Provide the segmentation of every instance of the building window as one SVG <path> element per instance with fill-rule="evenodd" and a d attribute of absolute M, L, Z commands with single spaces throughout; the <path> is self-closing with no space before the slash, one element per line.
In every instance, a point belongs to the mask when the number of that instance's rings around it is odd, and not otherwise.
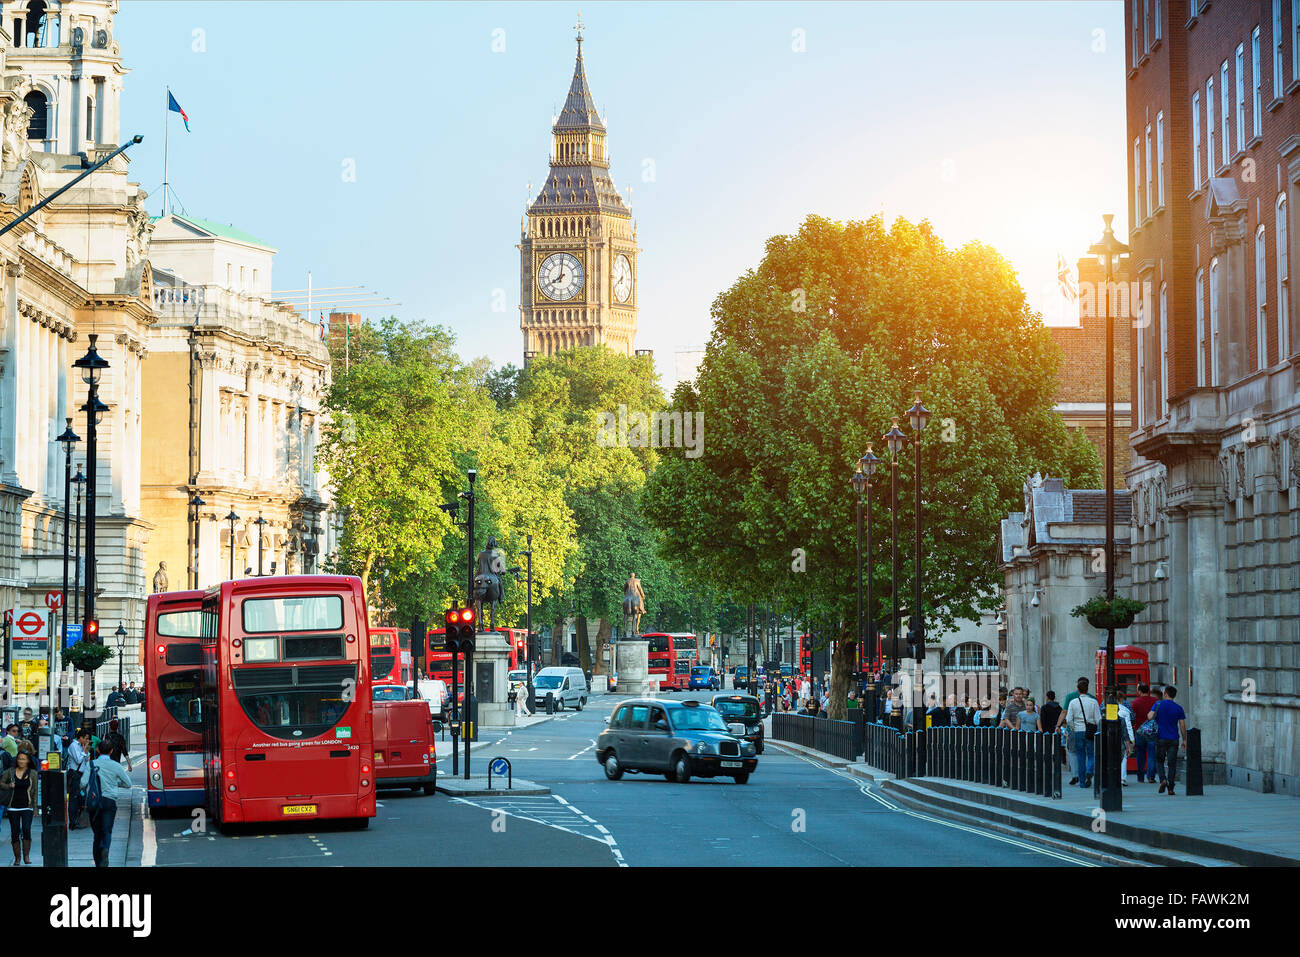
<path fill-rule="evenodd" d="M 951 649 L 944 655 L 943 664 L 945 671 L 963 671 L 996 670 L 998 665 L 996 654 L 990 649 L 981 644 L 974 642 L 966 642 Z"/>
<path fill-rule="evenodd" d="M 1212 177 L 1214 172 L 1215 144 L 1214 78 L 1210 77 L 1206 82 L 1205 95 L 1206 141 L 1206 172 L 1207 180 Z"/>
<path fill-rule="evenodd" d="M 1205 296 L 1204 275 L 1203 271 L 1198 271 L 1195 280 L 1195 301 L 1196 339 L 1197 345 L 1196 358 L 1197 386 L 1202 388 L 1207 384 L 1206 375 L 1206 361 L 1207 345 L 1205 325 Z"/>
<path fill-rule="evenodd" d="M 1169 393 L 1168 378 L 1168 339 L 1167 284 L 1162 283 L 1159 298 L 1160 344 L 1160 391 L 1162 416 L 1167 418 L 1168 412 Z"/>
<path fill-rule="evenodd" d="M 33 90 L 24 97 L 24 102 L 33 112 L 28 126 L 27 139 L 32 140 L 43 140 L 47 138 L 48 122 L 48 103 L 45 94 L 38 90 Z"/>
<path fill-rule="evenodd" d="M 1267 290 L 1265 228 L 1262 224 L 1257 231 L 1255 241 L 1256 303 L 1257 317 L 1257 369 L 1266 369 L 1268 364 L 1266 301 Z"/>
<path fill-rule="evenodd" d="M 1220 131 L 1222 136 L 1220 166 L 1225 167 L 1229 165 L 1231 154 L 1230 121 L 1230 90 L 1229 63 L 1226 59 L 1221 65 L 1220 82 L 1221 118 Z"/>
<path fill-rule="evenodd" d="M 1154 17 L 1153 22 L 1154 40 L 1158 41 L 1162 38 L 1161 7 L 1161 0 L 1155 0 L 1154 5 Z"/>
<path fill-rule="evenodd" d="M 1133 11 L 1131 44 L 1132 54 L 1132 66 L 1136 68 L 1139 62 L 1141 54 L 1141 48 L 1139 44 L 1139 30 L 1141 21 L 1140 12 L 1140 0 L 1133 0 Z"/>
<path fill-rule="evenodd" d="M 1283 50 L 1282 11 L 1281 0 L 1273 0 L 1272 10 L 1273 14 L 1273 83 L 1275 99 L 1279 99 L 1283 96 L 1282 79 L 1282 54 Z"/>
<path fill-rule="evenodd" d="M 1288 257 L 1289 241 L 1287 215 L 1287 199 L 1284 193 L 1276 202 L 1275 239 L 1277 263 L 1277 281 L 1278 295 L 1277 299 L 1278 355 L 1280 361 L 1289 357 L 1291 350 L 1289 339 L 1289 261 Z"/>
<path fill-rule="evenodd" d="M 1244 150 L 1246 141 L 1245 130 L 1245 77 L 1244 44 L 1239 44 L 1236 50 L 1235 59 L 1235 80 L 1236 102 L 1236 134 L 1238 151 Z"/>
<path fill-rule="evenodd" d="M 1151 47 L 1151 32 L 1149 23 L 1150 7 L 1150 0 L 1142 0 L 1142 10 L 1143 46 L 1145 51 L 1149 51 Z"/>
<path fill-rule="evenodd" d="M 85 134 L 85 140 L 89 143 L 93 143 L 94 139 L 94 102 L 93 97 L 87 95 L 85 113 L 86 117 Z"/>
<path fill-rule="evenodd" d="M 1153 199 L 1152 139 L 1152 127 L 1148 125 L 1145 131 L 1144 153 L 1146 169 L 1145 193 L 1146 208 L 1149 216 L 1154 208 Z"/>
<path fill-rule="evenodd" d="M 1137 423 L 1139 427 L 1146 424 L 1146 407 L 1145 398 L 1147 390 L 1147 384 L 1144 341 L 1145 337 L 1145 330 L 1142 323 L 1137 323 L 1136 328 L 1137 388 Z"/>
<path fill-rule="evenodd" d="M 1200 160 L 1201 150 L 1201 132 L 1200 113 L 1199 92 L 1194 92 L 1192 96 L 1192 106 L 1193 148 L 1192 167 L 1194 188 L 1198 190 L 1201 186 L 1201 164 Z"/>
<path fill-rule="evenodd" d="M 1300 0 L 1292 0 L 1291 5 L 1292 39 L 1292 70 L 1293 80 L 1300 81 Z"/>
<path fill-rule="evenodd" d="M 1218 387 L 1220 381 L 1219 376 L 1219 354 L 1220 350 L 1219 335 L 1219 263 L 1216 257 L 1211 263 L 1209 281 L 1209 305 L 1210 319 L 1209 342 L 1209 363 L 1210 385 Z"/>
<path fill-rule="evenodd" d="M 1252 111 L 1252 128 L 1254 136 L 1262 136 L 1262 85 L 1260 43 L 1260 29 L 1258 26 L 1253 29 L 1251 43 L 1253 96 Z"/>
<path fill-rule="evenodd" d="M 231 287 L 232 277 L 232 264 L 228 262 L 226 265 L 226 287 L 229 288 Z"/>
<path fill-rule="evenodd" d="M 1164 121 L 1163 112 L 1159 112 L 1156 121 L 1156 149 L 1157 155 L 1156 159 L 1157 207 L 1163 207 L 1165 203 L 1164 176 Z"/>
<path fill-rule="evenodd" d="M 1136 226 L 1141 220 L 1141 171 L 1140 140 L 1135 138 L 1133 142 L 1133 222 Z"/>

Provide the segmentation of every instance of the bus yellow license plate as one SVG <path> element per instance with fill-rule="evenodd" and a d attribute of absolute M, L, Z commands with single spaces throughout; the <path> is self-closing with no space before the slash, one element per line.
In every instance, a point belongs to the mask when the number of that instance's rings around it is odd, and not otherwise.
<path fill-rule="evenodd" d="M 318 812 L 318 806 L 313 803 L 308 805 L 291 805 L 282 807 L 282 812 L 284 816 L 315 814 Z"/>

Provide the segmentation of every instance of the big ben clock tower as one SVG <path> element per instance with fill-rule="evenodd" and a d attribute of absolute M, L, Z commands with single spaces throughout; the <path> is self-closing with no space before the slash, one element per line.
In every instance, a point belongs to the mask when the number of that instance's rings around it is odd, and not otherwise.
<path fill-rule="evenodd" d="M 632 354 L 637 322 L 637 254 L 635 222 L 610 178 L 605 126 L 596 110 L 587 81 L 582 54 L 582 24 L 578 23 L 576 66 L 566 101 L 553 127 L 553 144 L 548 177 L 524 216 L 520 245 L 521 263 L 520 310 L 525 362 L 537 354 L 547 355 L 575 347 L 602 344 L 625 354 Z"/>

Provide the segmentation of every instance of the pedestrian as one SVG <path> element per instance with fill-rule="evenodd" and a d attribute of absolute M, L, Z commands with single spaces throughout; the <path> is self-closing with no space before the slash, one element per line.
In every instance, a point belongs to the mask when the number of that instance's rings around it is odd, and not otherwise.
<path fill-rule="evenodd" d="M 1094 770 L 1094 755 L 1092 738 L 1101 719 L 1099 706 L 1095 698 L 1088 693 L 1089 679 L 1081 677 L 1077 683 L 1078 691 L 1059 719 L 1061 726 L 1069 726 L 1073 736 L 1075 756 L 1075 772 L 1077 778 L 1071 778 L 1071 785 L 1077 780 L 1082 788 L 1091 787 Z"/>
<path fill-rule="evenodd" d="M 14 767 L 0 773 L 0 801 L 9 820 L 14 857 L 13 864 L 18 866 L 21 841 L 22 863 L 30 864 L 30 853 L 32 838 L 32 825 L 37 793 L 37 775 L 32 755 L 27 751 L 19 751 Z"/>
<path fill-rule="evenodd" d="M 1164 688 L 1164 698 L 1154 703 L 1152 711 L 1157 723 L 1156 760 L 1161 782 L 1158 793 L 1167 793 L 1174 797 L 1177 778 L 1180 743 L 1184 747 L 1186 743 L 1185 710 L 1175 701 L 1176 689 L 1172 684 Z"/>
<path fill-rule="evenodd" d="M 998 726 L 1017 730 L 1019 726 L 1018 721 L 1018 715 L 1025 707 L 1025 696 L 1028 690 L 1017 686 L 1012 689 L 1012 699 L 1004 708 L 1002 718 Z"/>
<path fill-rule="evenodd" d="M 119 707 L 125 703 L 125 696 L 119 687 L 113 686 L 106 700 L 106 707 L 111 708 Z"/>
<path fill-rule="evenodd" d="M 1022 732 L 1038 732 L 1042 730 L 1040 716 L 1033 697 L 1027 697 L 1025 706 L 1017 715 L 1018 724 L 1017 729 Z"/>
<path fill-rule="evenodd" d="M 1127 786 L 1127 771 L 1128 757 L 1132 755 L 1135 749 L 1134 738 L 1134 728 L 1132 722 L 1132 712 L 1128 705 L 1121 699 L 1118 705 L 1118 714 L 1121 726 L 1121 759 L 1119 765 L 1119 774 L 1121 786 Z"/>
<path fill-rule="evenodd" d="M 526 684 L 521 684 L 517 689 L 515 694 L 516 706 L 516 717 L 522 717 L 530 716 L 531 713 L 528 707 L 531 702 L 532 693 L 531 682 L 531 678 L 529 678 Z"/>
<path fill-rule="evenodd" d="M 126 741 L 120 733 L 118 719 L 114 718 L 109 721 L 109 730 L 103 741 L 110 745 L 110 753 L 114 761 L 120 763 L 123 757 L 126 757 L 128 773 L 133 770 L 129 755 L 129 749 Z"/>
<path fill-rule="evenodd" d="M 799 695 L 801 705 L 804 705 L 811 696 L 811 683 L 809 677 L 805 675 L 801 678 Z"/>
<path fill-rule="evenodd" d="M 32 708 L 28 707 L 24 709 L 22 721 L 18 722 L 19 732 L 19 738 L 35 742 L 37 739 L 37 732 L 38 724 L 34 717 Z"/>
<path fill-rule="evenodd" d="M 1056 696 L 1054 690 L 1047 690 L 1045 697 L 1045 702 L 1039 709 L 1040 730 L 1054 732 L 1058 726 L 1060 714 L 1062 710 L 1061 706 L 1056 702 Z"/>
<path fill-rule="evenodd" d="M 97 867 L 108 867 L 113 825 L 117 811 L 117 797 L 122 790 L 129 791 L 132 786 L 129 776 L 111 756 L 111 749 L 107 741 L 102 741 L 98 747 L 98 754 L 91 766 L 91 773 L 86 782 L 87 798 L 91 798 L 90 787 L 92 782 L 98 782 L 99 798 L 96 806 L 90 808 L 91 824 L 94 836 L 93 856 Z"/>
<path fill-rule="evenodd" d="M 84 804 L 82 798 L 82 785 L 90 766 L 90 732 L 83 728 L 70 743 L 67 750 L 67 774 L 69 831 L 79 827 L 80 817 Z"/>
<path fill-rule="evenodd" d="M 1132 712 L 1132 724 L 1136 732 L 1135 739 L 1136 769 L 1138 784 L 1156 780 L 1155 768 L 1157 747 L 1155 741 L 1150 741 L 1139 732 L 1147 720 L 1151 709 L 1157 699 L 1151 694 L 1151 690 L 1147 684 L 1141 682 L 1138 686 L 1138 695 L 1129 706 Z"/>
<path fill-rule="evenodd" d="M 0 749 L 5 753 L 0 758 L 0 770 L 6 770 L 13 766 L 13 760 L 17 754 L 18 726 L 12 723 L 6 726 L 4 736 L 0 740 Z"/>

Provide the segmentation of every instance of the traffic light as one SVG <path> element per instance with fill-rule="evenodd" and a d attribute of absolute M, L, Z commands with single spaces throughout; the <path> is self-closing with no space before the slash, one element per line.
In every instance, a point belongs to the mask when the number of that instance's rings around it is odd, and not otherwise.
<path fill-rule="evenodd" d="M 453 608 L 445 613 L 445 622 L 446 650 L 451 652 L 472 653 L 475 639 L 475 614 L 473 608 Z"/>
<path fill-rule="evenodd" d="M 100 640 L 99 635 L 99 624 L 98 620 L 91 619 L 86 624 L 84 638 L 90 641 L 98 642 Z"/>

